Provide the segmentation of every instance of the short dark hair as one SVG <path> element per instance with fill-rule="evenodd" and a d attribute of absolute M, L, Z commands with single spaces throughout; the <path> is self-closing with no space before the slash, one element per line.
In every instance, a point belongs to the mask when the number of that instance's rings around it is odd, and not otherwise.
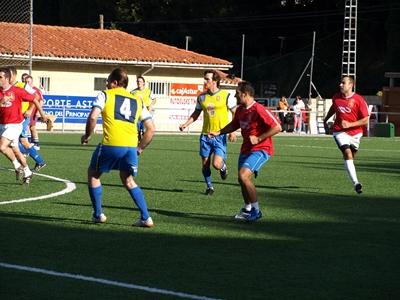
<path fill-rule="evenodd" d="M 0 72 L 3 72 L 5 74 L 5 78 L 9 80 L 11 80 L 11 75 L 10 68 L 8 67 L 2 67 L 1 69 L 0 67 Z"/>
<path fill-rule="evenodd" d="M 246 81 L 240 81 L 237 87 L 237 91 L 241 92 L 242 93 L 247 93 L 249 96 L 254 97 L 255 93 L 255 91 L 253 87 L 250 82 Z"/>
<path fill-rule="evenodd" d="M 210 70 L 205 70 L 204 73 L 204 77 L 207 74 L 212 73 L 212 80 L 217 82 L 218 87 L 219 86 L 221 79 L 220 75 L 218 74 L 216 70 L 208 69 Z"/>
<path fill-rule="evenodd" d="M 25 80 L 23 79 L 29 77 L 33 78 L 27 73 L 23 73 L 21 76 L 21 80 Z"/>
<path fill-rule="evenodd" d="M 5 67 L 8 69 L 12 76 L 13 75 L 17 75 L 17 70 L 15 66 L 12 65 L 10 66 Z"/>
<path fill-rule="evenodd" d="M 142 79 L 145 84 L 145 80 L 144 77 L 140 75 L 141 76 L 137 76 L 137 80 L 140 79 Z"/>
<path fill-rule="evenodd" d="M 354 77 L 350 75 L 345 75 L 341 77 L 342 81 L 344 78 L 348 78 L 350 83 L 352 83 L 354 86 Z"/>
<path fill-rule="evenodd" d="M 116 81 L 118 82 L 118 86 L 121 87 L 126 88 L 128 85 L 128 74 L 125 68 L 119 67 L 117 68 L 116 68 L 109 74 L 108 79 L 109 82 Z"/>

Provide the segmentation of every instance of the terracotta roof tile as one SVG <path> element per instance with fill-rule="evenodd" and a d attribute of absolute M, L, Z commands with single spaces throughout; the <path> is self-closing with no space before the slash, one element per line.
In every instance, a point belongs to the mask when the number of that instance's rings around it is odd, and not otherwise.
<path fill-rule="evenodd" d="M 232 63 L 226 60 L 196 53 L 125 33 L 118 30 L 107 30 L 57 26 L 39 25 L 33 25 L 33 57 L 67 59 L 65 58 L 88 60 L 86 59 L 120 61 L 133 63 L 137 62 L 182 64 L 207 65 L 215 65 L 215 67 L 232 67 Z M 0 37 L 1 41 L 0 50 L 0 54 L 23 55 L 27 55 L 29 25 L 25 24 L 0 22 Z"/>

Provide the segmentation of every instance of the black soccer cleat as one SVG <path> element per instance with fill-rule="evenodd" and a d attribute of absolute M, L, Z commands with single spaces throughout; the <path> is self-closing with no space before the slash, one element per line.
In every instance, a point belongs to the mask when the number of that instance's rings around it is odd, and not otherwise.
<path fill-rule="evenodd" d="M 355 191 L 359 194 L 363 193 L 362 192 L 362 185 L 359 183 L 357 183 L 354 187 Z"/>
<path fill-rule="evenodd" d="M 211 196 L 214 192 L 214 188 L 212 187 L 208 187 L 205 192 L 205 195 Z"/>

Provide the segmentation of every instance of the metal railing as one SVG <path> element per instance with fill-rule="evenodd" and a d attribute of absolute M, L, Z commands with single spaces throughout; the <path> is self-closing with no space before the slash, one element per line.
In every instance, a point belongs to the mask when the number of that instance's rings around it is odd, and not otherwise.
<path fill-rule="evenodd" d="M 48 114 L 56 116 L 54 127 L 54 130 L 63 132 L 70 131 L 84 131 L 87 118 L 90 112 L 91 108 L 87 107 L 78 107 L 63 105 L 58 106 L 44 106 L 43 108 L 47 115 Z M 170 133 L 179 132 L 179 125 L 185 122 L 190 116 L 193 111 L 193 108 L 154 108 L 153 114 L 157 129 L 158 132 L 166 132 Z M 308 117 L 306 122 L 303 121 L 303 112 L 298 116 L 301 130 L 297 134 L 318 134 L 318 128 L 317 111 L 305 111 Z M 372 112 L 367 128 L 368 136 L 372 131 L 377 122 L 389 123 L 392 116 L 400 116 L 400 112 Z M 200 115 L 199 119 L 184 131 L 188 133 L 197 133 L 201 132 L 202 124 L 202 115 Z M 285 117 L 289 114 L 293 115 L 294 111 L 285 111 Z M 271 111 L 278 117 L 280 111 L 276 110 Z M 40 123 L 37 129 L 41 130 L 45 129 L 44 124 L 41 128 Z M 101 125 L 101 117 L 97 123 Z M 291 122 L 287 123 L 290 126 L 294 126 Z M 292 132 L 292 127 L 290 127 L 288 132 Z"/>

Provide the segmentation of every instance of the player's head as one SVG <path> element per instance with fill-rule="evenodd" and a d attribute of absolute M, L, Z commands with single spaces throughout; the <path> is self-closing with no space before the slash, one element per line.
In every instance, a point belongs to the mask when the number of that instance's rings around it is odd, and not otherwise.
<path fill-rule="evenodd" d="M 32 85 L 33 81 L 32 75 L 31 77 L 29 74 L 26 74 L 26 75 L 23 80 L 24 82 L 30 84 L 28 85 Z"/>
<path fill-rule="evenodd" d="M 119 67 L 115 69 L 109 74 L 107 81 L 107 88 L 109 89 L 113 88 L 120 87 L 126 88 L 128 85 L 128 75 L 127 71 L 123 68 L 121 67 Z"/>
<path fill-rule="evenodd" d="M 340 85 L 340 91 L 344 94 L 348 94 L 352 92 L 353 90 L 354 85 L 354 81 L 353 77 L 349 76 L 350 75 L 346 75 L 342 77 Z"/>
<path fill-rule="evenodd" d="M 204 83 L 206 88 L 209 89 L 214 82 L 216 85 L 216 87 L 219 87 L 220 85 L 221 78 L 219 74 L 218 74 L 216 70 L 208 70 L 204 71 Z"/>
<path fill-rule="evenodd" d="M 16 80 L 17 74 L 17 70 L 15 66 L 9 66 L 7 67 L 6 67 L 9 71 L 11 75 L 10 79 L 10 83 L 14 83 Z"/>
<path fill-rule="evenodd" d="M 8 67 L 4 67 L 0 68 L 0 87 L 2 87 L 10 83 L 11 75 L 11 73 Z"/>
<path fill-rule="evenodd" d="M 246 81 L 241 81 L 238 85 L 236 89 L 236 98 L 238 99 L 239 103 L 244 103 L 246 99 L 253 99 L 255 94 L 255 91 L 253 87 L 250 82 Z"/>
<path fill-rule="evenodd" d="M 31 75 L 27 74 L 29 73 L 23 73 L 21 76 L 21 80 L 22 82 L 26 82 L 26 78 Z"/>
<path fill-rule="evenodd" d="M 145 86 L 145 80 L 143 76 L 137 76 L 137 85 L 139 89 L 143 89 Z"/>

